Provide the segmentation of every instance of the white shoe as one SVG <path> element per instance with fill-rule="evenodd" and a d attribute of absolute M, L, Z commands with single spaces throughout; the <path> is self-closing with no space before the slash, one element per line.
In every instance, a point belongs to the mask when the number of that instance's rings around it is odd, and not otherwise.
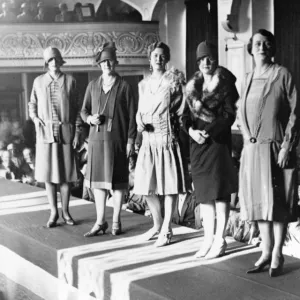
<path fill-rule="evenodd" d="M 157 240 L 154 245 L 156 247 L 162 247 L 170 244 L 172 236 L 173 236 L 173 233 L 171 229 L 170 231 L 169 231 L 165 233 L 160 232 L 160 233 Z"/>
<path fill-rule="evenodd" d="M 146 232 L 144 234 L 140 235 L 138 239 L 141 241 L 145 242 L 150 240 L 156 236 L 159 235 L 159 230 L 157 230 L 157 229 L 153 227 L 154 228 L 152 228 Z"/>
<path fill-rule="evenodd" d="M 215 239 L 209 251 L 205 257 L 205 259 L 212 259 L 220 257 L 224 255 L 226 250 L 227 246 L 226 240 L 223 238 L 221 239 Z"/>

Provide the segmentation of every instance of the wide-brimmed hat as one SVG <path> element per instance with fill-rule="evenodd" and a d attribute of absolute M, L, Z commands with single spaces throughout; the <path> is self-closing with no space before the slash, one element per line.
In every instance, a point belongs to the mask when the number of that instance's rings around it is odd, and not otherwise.
<path fill-rule="evenodd" d="M 208 56 L 214 59 L 217 59 L 217 47 L 213 44 L 206 41 L 202 41 L 198 46 L 196 52 L 196 59 L 197 61 L 204 57 Z"/>
<path fill-rule="evenodd" d="M 51 47 L 48 47 L 44 50 L 43 55 L 45 63 L 46 64 L 50 61 L 48 60 L 55 58 L 61 60 L 62 64 L 66 63 L 63 59 L 61 54 L 59 50 L 59 49 L 49 46 Z"/>
<path fill-rule="evenodd" d="M 106 42 L 108 43 L 104 43 L 103 47 L 101 47 L 96 55 L 94 60 L 96 64 L 100 64 L 102 62 L 106 60 L 113 60 L 117 61 L 116 50 L 115 43 L 113 42 Z"/>

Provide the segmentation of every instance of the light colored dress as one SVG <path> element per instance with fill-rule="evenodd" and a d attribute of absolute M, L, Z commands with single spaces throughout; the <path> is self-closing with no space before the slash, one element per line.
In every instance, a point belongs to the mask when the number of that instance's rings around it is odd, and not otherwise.
<path fill-rule="evenodd" d="M 32 119 L 38 117 L 43 120 L 45 126 L 40 125 L 36 126 L 36 158 L 35 179 L 39 182 L 49 182 L 57 184 L 76 181 L 78 177 L 76 168 L 75 153 L 72 144 L 75 132 L 75 127 L 77 131 L 82 122 L 79 112 L 78 99 L 78 94 L 74 77 L 68 74 L 61 73 L 57 79 L 52 78 L 49 72 L 37 77 L 34 82 L 29 104 L 29 113 Z"/>
<path fill-rule="evenodd" d="M 137 115 L 137 124 L 147 124 L 152 129 L 142 132 L 143 138 L 142 145 L 139 152 L 135 172 L 134 194 L 149 195 L 153 194 L 160 195 L 170 195 L 185 192 L 185 184 L 183 167 L 180 149 L 178 143 L 179 123 L 179 119 L 182 109 L 182 101 L 183 97 L 181 80 L 182 76 L 179 72 L 172 69 L 164 73 L 156 90 L 151 90 L 150 84 L 151 76 L 141 81 L 139 85 L 139 107 Z"/>
<path fill-rule="evenodd" d="M 284 67 L 274 64 L 270 68 L 266 78 L 258 80 L 253 78 L 253 72 L 248 75 L 242 95 L 238 113 L 239 124 L 244 138 L 244 146 L 241 157 L 239 176 L 239 198 L 241 209 L 241 219 L 246 220 L 259 220 L 283 222 L 296 221 L 299 214 L 297 186 L 296 154 L 295 149 L 298 142 L 299 130 L 300 104 L 297 91 L 291 75 Z M 277 163 L 278 155 L 281 147 L 289 151 L 289 160 L 286 168 L 280 168 Z"/>

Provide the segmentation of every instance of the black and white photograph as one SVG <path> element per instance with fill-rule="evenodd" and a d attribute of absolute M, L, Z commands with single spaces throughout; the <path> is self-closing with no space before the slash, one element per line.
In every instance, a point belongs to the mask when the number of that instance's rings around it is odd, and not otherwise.
<path fill-rule="evenodd" d="M 62 0 L 0 0 L 0 300 L 285 300 L 300 300 L 300 291 L 300 0 Z"/>

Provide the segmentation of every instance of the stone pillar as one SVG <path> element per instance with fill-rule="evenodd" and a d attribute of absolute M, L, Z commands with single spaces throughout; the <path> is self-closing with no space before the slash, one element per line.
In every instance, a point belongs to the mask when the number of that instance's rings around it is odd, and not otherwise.
<path fill-rule="evenodd" d="M 186 14 L 184 0 L 175 0 L 164 4 L 162 8 L 160 13 L 159 24 L 159 34 L 160 40 L 167 44 L 171 50 L 171 59 L 167 66 L 177 68 L 184 73 L 186 69 L 186 48 L 185 44 L 186 38 Z"/>
<path fill-rule="evenodd" d="M 22 73 L 21 76 L 22 91 L 23 90 L 22 94 L 21 105 L 21 109 L 23 122 L 29 118 L 28 103 L 30 101 L 30 97 L 31 87 L 29 87 L 28 82 L 28 74 L 26 73 Z"/>

